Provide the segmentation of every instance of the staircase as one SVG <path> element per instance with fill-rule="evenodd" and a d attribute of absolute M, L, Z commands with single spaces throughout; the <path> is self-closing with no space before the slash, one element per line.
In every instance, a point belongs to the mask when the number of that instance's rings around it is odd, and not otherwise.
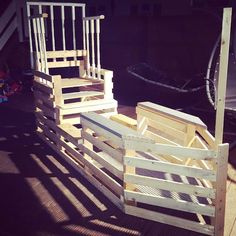
<path fill-rule="evenodd" d="M 3 64 L 7 64 L 8 67 L 14 67 L 18 68 L 23 69 L 29 68 L 28 42 L 26 40 L 28 37 L 28 33 L 26 11 L 26 0 L 9 0 L 1 2 L 0 13 L 0 70 Z"/>

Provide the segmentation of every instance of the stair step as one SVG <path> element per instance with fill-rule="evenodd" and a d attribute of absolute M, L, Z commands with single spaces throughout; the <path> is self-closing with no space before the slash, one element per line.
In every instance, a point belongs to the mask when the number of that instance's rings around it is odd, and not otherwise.
<path fill-rule="evenodd" d="M 104 93 L 103 92 L 95 91 L 83 91 L 79 92 L 67 93 L 62 95 L 64 100 L 71 99 L 79 98 L 90 97 L 104 95 Z"/>
<path fill-rule="evenodd" d="M 93 85 L 102 84 L 105 82 L 102 80 L 93 79 L 77 78 L 68 78 L 70 79 L 65 78 L 67 79 L 62 79 L 61 84 L 62 82 L 62 88 L 68 88 L 77 87 Z"/>

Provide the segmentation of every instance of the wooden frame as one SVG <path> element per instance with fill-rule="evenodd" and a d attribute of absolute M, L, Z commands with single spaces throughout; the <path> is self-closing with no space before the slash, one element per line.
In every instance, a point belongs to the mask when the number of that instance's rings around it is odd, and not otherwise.
<path fill-rule="evenodd" d="M 35 71 L 34 89 L 36 108 L 37 135 L 43 140 L 86 178 L 120 209 L 127 214 L 175 226 L 209 235 L 222 236 L 224 229 L 225 190 L 227 173 L 228 144 L 222 143 L 223 125 L 224 95 L 225 89 L 231 13 L 231 9 L 225 9 L 223 21 L 222 40 L 222 54 L 226 61 L 221 61 L 224 65 L 220 67 L 221 82 L 222 88 L 219 89 L 219 99 L 216 123 L 217 127 L 215 137 L 209 133 L 205 124 L 197 117 L 149 102 L 139 102 L 136 108 L 137 120 L 116 113 L 117 103 L 113 98 L 112 89 L 112 82 L 113 72 L 100 68 L 100 61 L 96 67 L 94 63 L 95 51 L 93 47 L 91 57 L 92 65 L 90 67 L 89 50 L 82 50 L 44 51 L 44 62 L 41 56 L 43 51 L 36 52 L 36 61 L 39 65 Z M 80 68 L 80 76 L 76 78 L 64 78 L 60 75 L 52 75 L 48 72 L 50 67 L 72 66 L 76 64 L 68 64 L 67 58 L 72 58 Z M 87 28 L 89 23 L 94 26 L 94 21 L 101 20 L 103 16 L 83 18 Z M 91 37 L 94 41 L 94 29 L 91 29 Z M 33 17 L 33 19 L 42 19 L 43 15 Z M 42 20 L 36 20 L 34 24 L 42 24 Z M 66 91 L 76 87 L 79 91 Z M 88 34 L 87 30 L 86 40 L 88 49 Z M 98 25 L 97 38 L 100 32 Z M 60 56 L 63 61 L 57 61 Z M 45 62 L 45 67 L 41 64 Z"/>

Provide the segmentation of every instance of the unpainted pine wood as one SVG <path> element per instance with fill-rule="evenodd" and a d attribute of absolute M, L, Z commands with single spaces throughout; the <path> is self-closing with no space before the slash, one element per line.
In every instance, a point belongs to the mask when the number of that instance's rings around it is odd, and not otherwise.
<path fill-rule="evenodd" d="M 171 225 L 182 228 L 190 230 L 208 235 L 213 235 L 214 233 L 214 227 L 210 225 L 204 225 L 194 221 L 184 219 L 174 216 L 167 215 L 162 213 L 152 211 L 128 205 L 125 205 L 125 213 L 128 214 L 146 219 L 152 220 L 158 222 L 165 224 Z"/>
<path fill-rule="evenodd" d="M 228 159 L 229 145 L 227 144 L 218 145 L 217 169 L 216 172 L 217 172 L 216 181 L 216 195 L 215 206 L 216 210 L 215 217 L 215 235 L 218 236 L 223 236 L 224 234 L 224 226 L 225 210 L 226 190 L 227 171 Z"/>
<path fill-rule="evenodd" d="M 215 134 L 215 145 L 221 144 L 223 140 L 224 117 L 225 102 L 226 90 L 227 81 L 228 65 L 229 50 L 230 42 L 231 21 L 232 15 L 232 8 L 225 8 L 224 10 L 222 23 L 221 44 L 220 54 L 219 75 L 217 92 L 216 109 L 216 113 Z"/>
<path fill-rule="evenodd" d="M 203 127 L 205 128 L 206 126 L 198 117 L 182 112 L 156 104 L 149 102 L 140 102 L 142 103 L 138 103 L 138 107 L 140 108 L 154 113 L 161 114 L 174 120 L 181 122 L 198 126 Z"/>
<path fill-rule="evenodd" d="M 215 189 L 211 188 L 207 188 L 202 186 L 188 184 L 188 183 L 181 182 L 177 182 L 170 180 L 159 179 L 157 178 L 131 174 L 125 174 L 124 177 L 124 181 L 134 184 L 139 185 L 147 186 L 158 189 L 165 190 L 173 192 L 183 193 L 187 194 L 201 197 L 214 199 L 215 197 Z"/>
<path fill-rule="evenodd" d="M 216 175 L 214 171 L 209 170 L 205 170 L 198 168 L 181 165 L 159 161 L 151 160 L 143 159 L 145 158 L 133 157 L 125 156 L 124 158 L 124 162 L 126 165 L 133 166 L 139 168 L 143 168 L 149 170 L 158 171 L 175 174 L 204 179 L 207 179 L 211 181 L 215 181 L 216 179 Z"/>
<path fill-rule="evenodd" d="M 142 193 L 125 190 L 125 197 L 128 201 L 133 199 L 137 202 L 143 203 L 155 206 L 158 206 L 171 209 L 179 210 L 181 211 L 194 213 L 203 215 L 213 217 L 215 212 L 214 207 L 209 205 L 199 204 L 182 200 L 169 198 L 164 197 L 160 196 L 156 196 L 148 193 Z"/>
<path fill-rule="evenodd" d="M 154 141 L 146 138 L 146 139 L 142 137 L 128 136 L 124 136 L 123 139 L 125 148 L 130 149 L 137 150 L 135 151 L 152 152 L 158 154 L 171 155 L 175 155 L 179 157 L 183 157 L 185 158 L 190 156 L 194 159 L 201 160 L 208 160 L 215 159 L 216 157 L 216 152 L 212 150 L 204 150 L 196 148 L 181 147 L 164 144 L 160 144 L 154 143 Z"/>
<path fill-rule="evenodd" d="M 166 116 L 160 116 L 159 114 L 155 114 L 154 112 L 147 110 L 144 109 L 139 107 L 136 107 L 136 111 L 137 115 L 141 115 L 142 116 L 155 121 L 156 120 L 158 120 L 159 123 L 165 124 L 173 128 L 183 132 L 186 132 L 186 123 L 180 122 L 177 120 L 173 120 Z"/>
<path fill-rule="evenodd" d="M 136 130 L 137 125 L 137 121 L 136 120 L 129 117 L 125 115 L 121 114 L 118 114 L 111 116 L 110 119 L 123 125 L 133 129 Z"/>

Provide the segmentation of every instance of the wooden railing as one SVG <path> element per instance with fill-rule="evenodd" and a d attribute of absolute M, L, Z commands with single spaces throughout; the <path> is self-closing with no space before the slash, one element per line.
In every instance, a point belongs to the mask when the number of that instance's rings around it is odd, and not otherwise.
<path fill-rule="evenodd" d="M 18 32 L 19 41 L 22 42 L 23 40 L 24 35 L 23 28 L 23 23 L 22 19 L 25 17 L 21 14 L 25 12 L 23 11 L 25 2 L 24 0 L 12 0 L 6 9 L 0 17 L 0 51 L 2 50 L 16 29 Z"/>

